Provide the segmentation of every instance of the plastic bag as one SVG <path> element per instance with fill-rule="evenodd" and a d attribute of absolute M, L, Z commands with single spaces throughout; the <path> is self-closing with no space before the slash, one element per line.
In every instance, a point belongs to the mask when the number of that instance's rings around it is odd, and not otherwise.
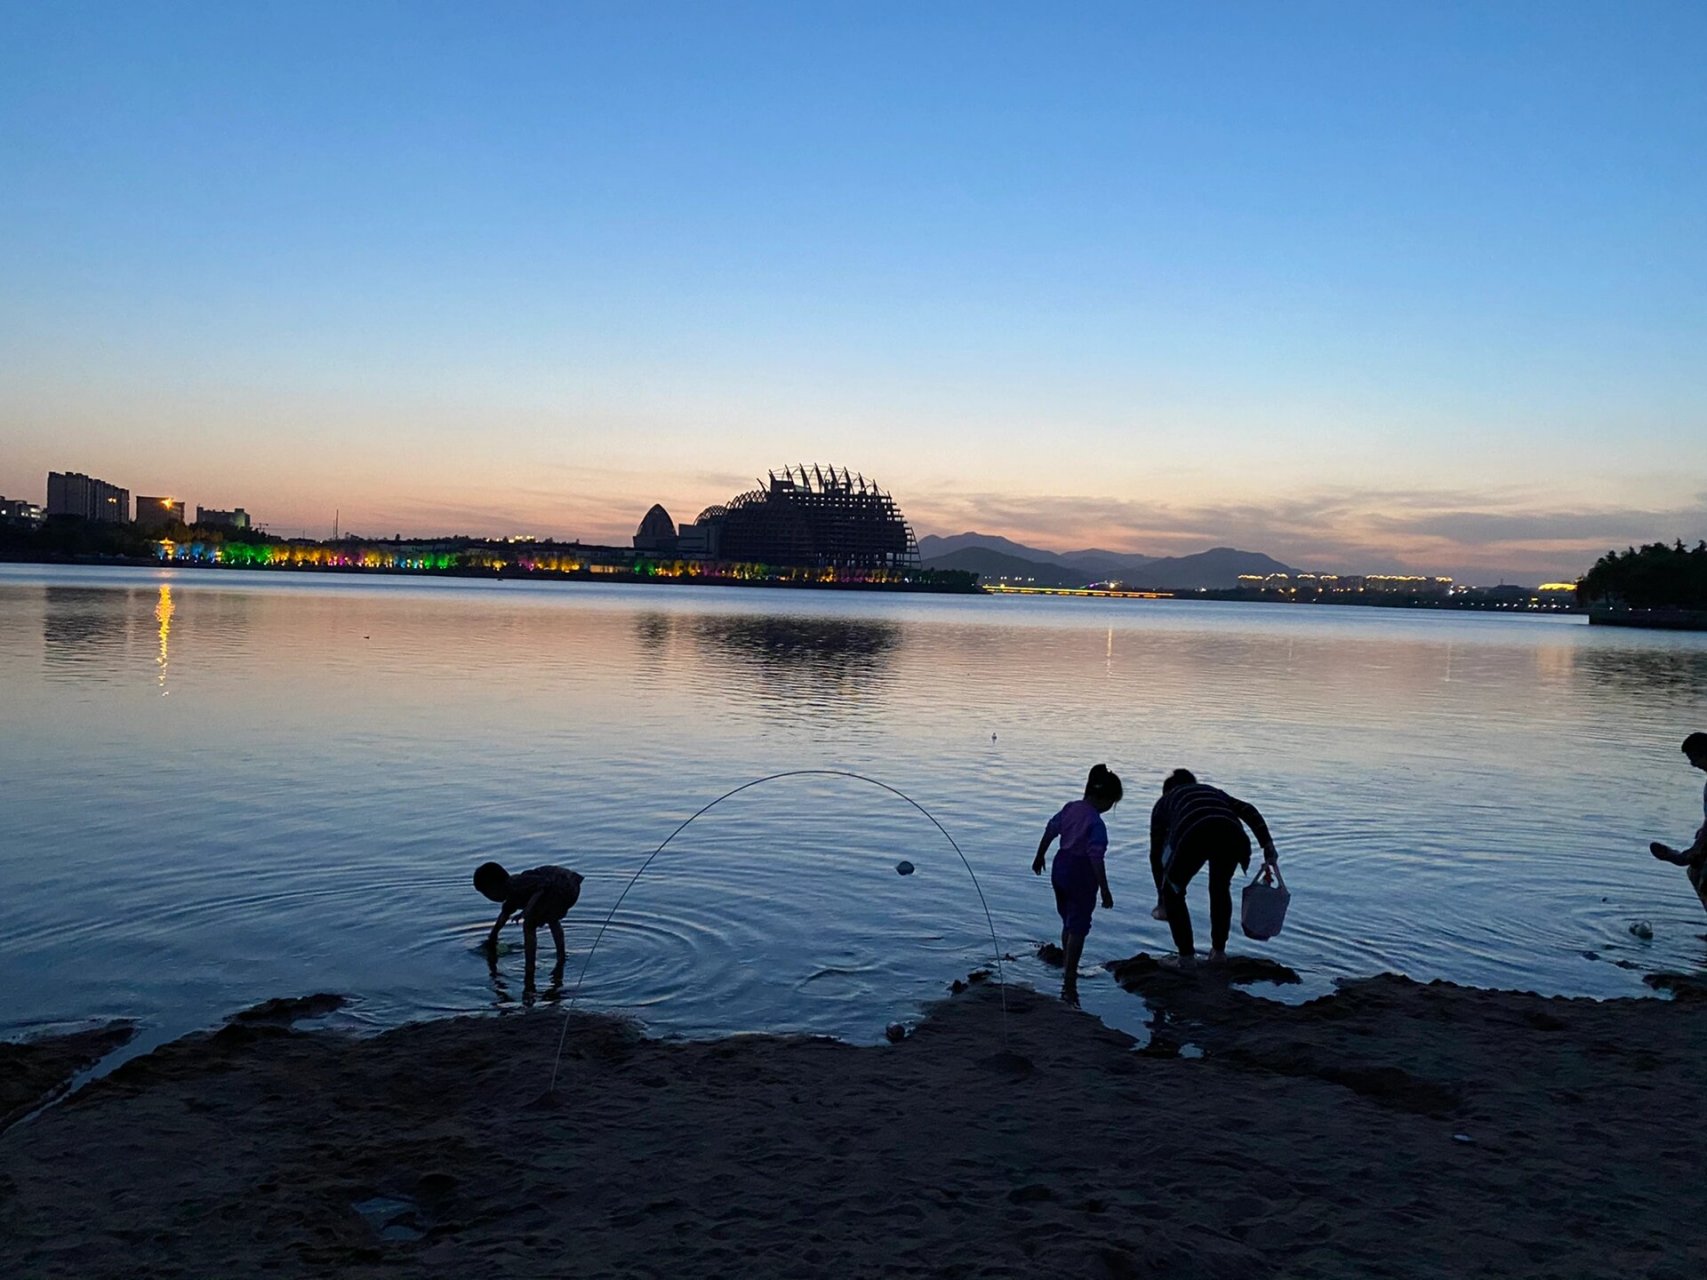
<path fill-rule="evenodd" d="M 1282 930 L 1290 898 L 1277 866 L 1265 862 L 1263 867 L 1243 890 L 1241 902 L 1241 927 L 1247 937 L 1257 940 L 1267 940 L 1279 934 Z"/>

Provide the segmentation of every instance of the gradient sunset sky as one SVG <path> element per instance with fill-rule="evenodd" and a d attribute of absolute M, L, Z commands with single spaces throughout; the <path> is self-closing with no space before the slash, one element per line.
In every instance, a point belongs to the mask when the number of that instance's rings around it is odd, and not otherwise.
<path fill-rule="evenodd" d="M 0 494 L 43 501 L 48 469 L 85 471 L 140 492 L 247 509 L 277 533 L 373 533 L 529 533 L 624 544 L 654 500 L 684 521 L 787 462 L 846 464 L 892 491 L 920 534 L 980 530 L 1059 550 L 1093 546 L 1164 555 L 1237 544 L 1309 569 L 1440 571 L 1469 581 L 1573 579 L 1610 546 L 1707 536 L 1707 11 L 1704 3 L 796 4 L 33 4 L 0 2 Z"/>

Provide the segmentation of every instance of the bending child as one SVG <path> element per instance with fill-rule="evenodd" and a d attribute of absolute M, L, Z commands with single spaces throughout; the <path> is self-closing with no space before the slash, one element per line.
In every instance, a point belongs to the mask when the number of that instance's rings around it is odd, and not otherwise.
<path fill-rule="evenodd" d="M 560 921 L 578 899 L 583 878 L 579 873 L 548 864 L 512 876 L 498 863 L 489 861 L 480 865 L 473 874 L 474 887 L 487 898 L 500 904 L 501 909 L 485 943 L 489 957 L 494 959 L 500 930 L 516 912 L 521 912 L 524 932 L 525 966 L 525 986 L 530 990 L 534 985 L 538 927 L 542 924 L 549 926 L 556 948 L 556 969 L 560 973 L 565 960 L 565 940 Z"/>
<path fill-rule="evenodd" d="M 1111 909 L 1115 903 L 1106 878 L 1105 857 L 1109 837 L 1102 816 L 1122 799 L 1122 785 L 1118 776 L 1099 763 L 1090 770 L 1082 800 L 1070 802 L 1049 820 L 1032 864 L 1033 874 L 1041 874 L 1049 844 L 1059 836 L 1061 843 L 1051 869 L 1051 879 L 1062 924 L 1061 946 L 1064 953 L 1063 1002 L 1078 1007 L 1077 972 L 1099 892 L 1103 909 Z"/>
<path fill-rule="evenodd" d="M 1658 859 L 1686 868 L 1688 880 L 1702 902 L 1707 908 L 1707 820 L 1703 824 L 1696 833 L 1693 842 L 1687 849 L 1679 850 L 1657 841 L 1650 844 L 1650 852 Z M 1688 735 L 1681 748 L 1692 767 L 1707 771 L 1707 733 L 1696 732 Z M 1704 819 L 1707 819 L 1707 790 L 1703 791 Z"/>

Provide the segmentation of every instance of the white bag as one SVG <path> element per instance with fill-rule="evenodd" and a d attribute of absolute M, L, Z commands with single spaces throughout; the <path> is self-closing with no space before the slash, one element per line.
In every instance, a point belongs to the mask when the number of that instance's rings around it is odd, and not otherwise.
<path fill-rule="evenodd" d="M 1290 897 L 1282 879 L 1277 865 L 1272 867 L 1272 884 L 1268 883 L 1272 865 L 1265 862 L 1263 867 L 1243 890 L 1241 904 L 1241 927 L 1247 937 L 1257 940 L 1267 940 L 1279 934 L 1282 930 Z"/>

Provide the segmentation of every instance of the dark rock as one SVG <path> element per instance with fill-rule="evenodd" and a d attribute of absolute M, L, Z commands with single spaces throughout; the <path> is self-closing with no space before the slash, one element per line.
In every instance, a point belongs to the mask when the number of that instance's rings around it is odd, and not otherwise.
<path fill-rule="evenodd" d="M 1129 990 L 1140 991 L 1156 982 L 1178 985 L 1182 980 L 1208 984 L 1237 985 L 1265 982 L 1290 985 L 1300 983 L 1301 979 L 1297 972 L 1282 964 L 1262 957 L 1235 954 L 1223 962 L 1212 964 L 1202 960 L 1188 974 L 1161 963 L 1158 958 L 1141 952 L 1125 960 L 1109 961 L 1105 965 L 1119 984 Z"/>
<path fill-rule="evenodd" d="M 1677 1002 L 1707 1000 L 1707 976 L 1662 972 L 1645 974 L 1642 981 L 1652 989 L 1669 992 Z"/>
<path fill-rule="evenodd" d="M 248 1026 L 261 1025 L 288 1026 L 298 1020 L 323 1016 L 344 1006 L 347 997 L 330 993 L 319 993 L 310 996 L 274 998 L 239 1012 L 226 1019 L 230 1023 Z"/>

